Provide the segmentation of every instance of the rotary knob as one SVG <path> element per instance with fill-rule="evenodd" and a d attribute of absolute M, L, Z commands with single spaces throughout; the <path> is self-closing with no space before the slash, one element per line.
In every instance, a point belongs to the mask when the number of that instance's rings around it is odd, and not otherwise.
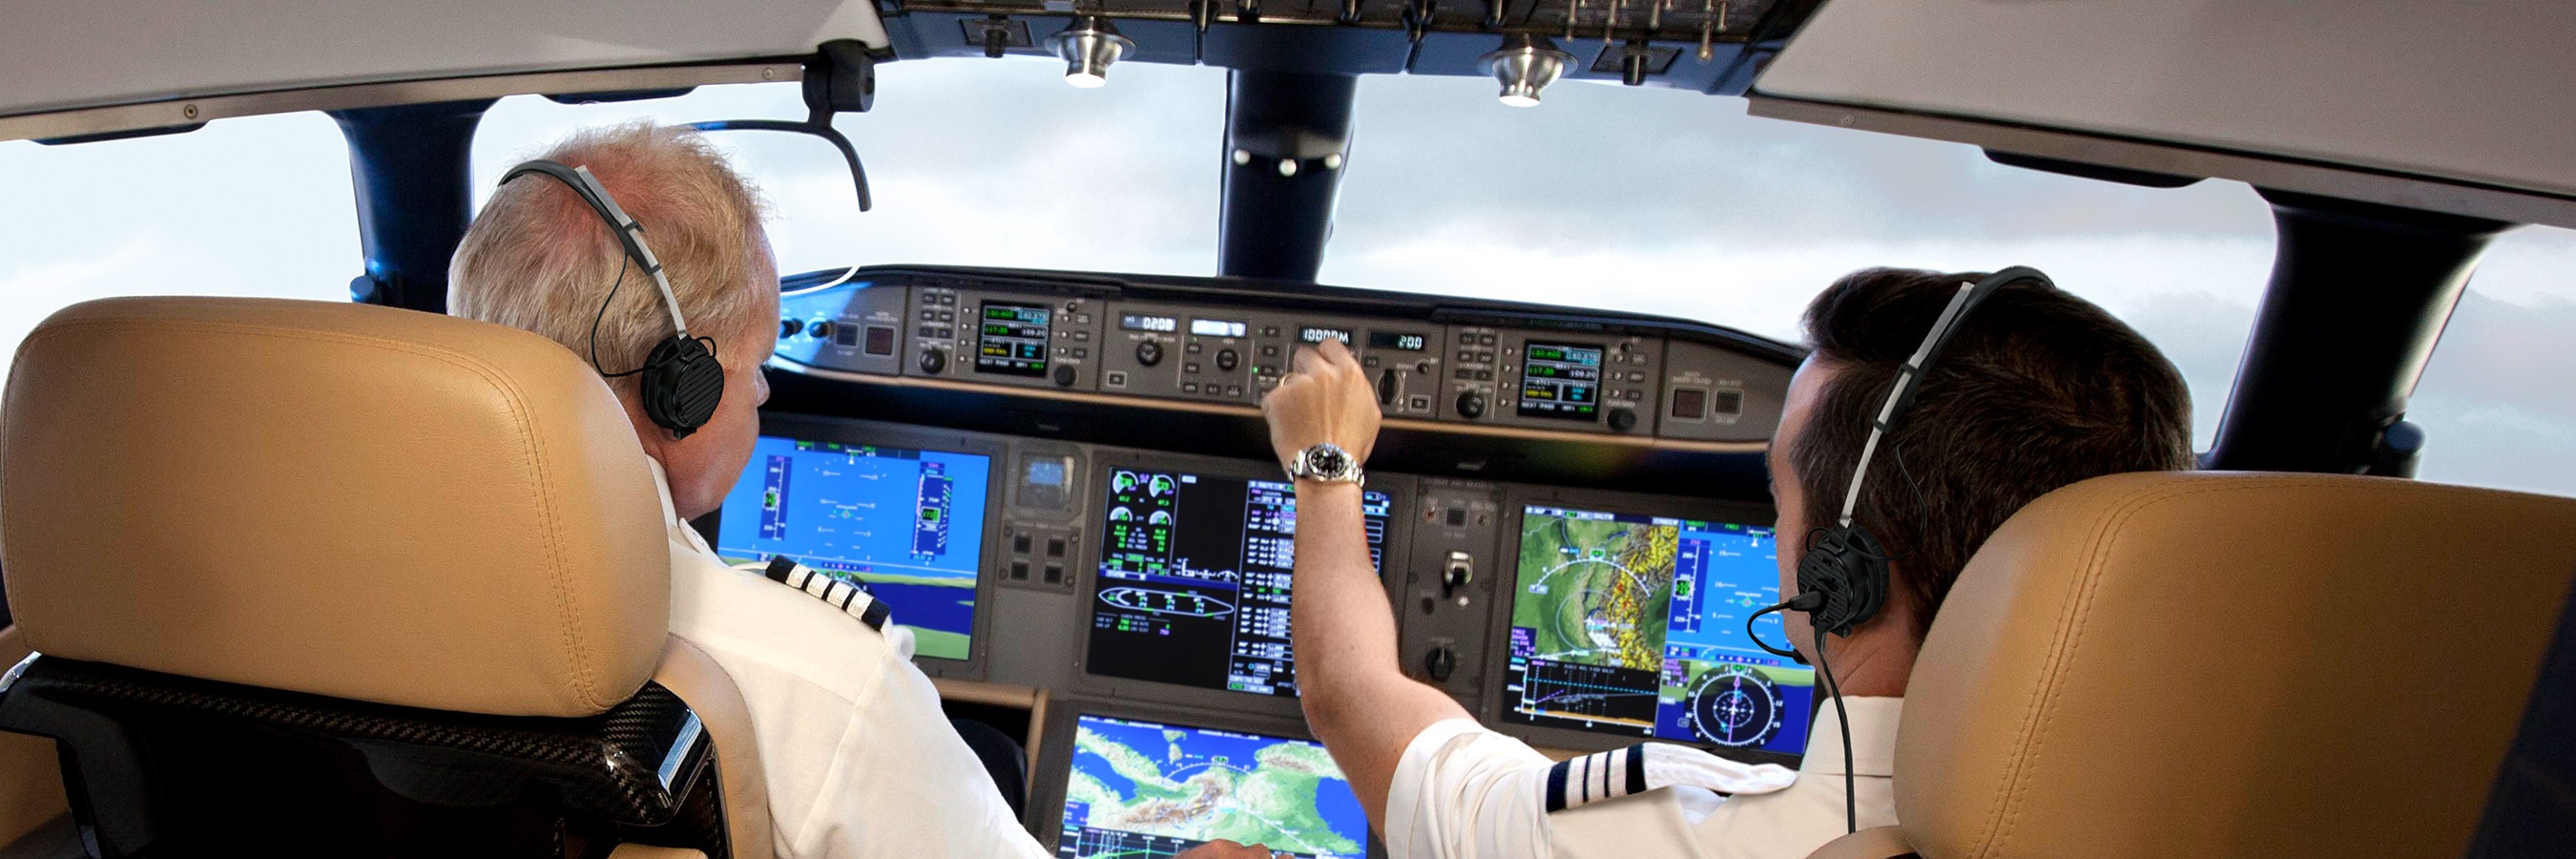
<path fill-rule="evenodd" d="M 924 373 L 930 375 L 937 375 L 944 371 L 947 363 L 947 356 L 944 349 L 934 347 L 925 350 L 919 355 L 918 363 L 920 370 Z"/>
<path fill-rule="evenodd" d="M 1609 427 L 1615 432 L 1626 433 L 1631 431 L 1637 426 L 1638 420 L 1636 413 L 1630 408 L 1610 408 L 1607 418 Z"/>
<path fill-rule="evenodd" d="M 1054 369 L 1052 375 L 1053 382 L 1060 387 L 1070 387 L 1076 382 L 1076 369 L 1070 365 L 1059 364 Z"/>
<path fill-rule="evenodd" d="M 1158 365 L 1163 356 L 1163 350 L 1161 344 L 1156 341 L 1149 340 L 1138 343 L 1135 352 L 1136 358 L 1141 365 L 1149 368 Z"/>
<path fill-rule="evenodd" d="M 1480 418 L 1486 413 L 1487 403 L 1485 395 L 1476 391 L 1466 391 L 1459 394 L 1455 402 L 1455 412 L 1459 416 L 1470 420 Z"/>
<path fill-rule="evenodd" d="M 1215 357 L 1215 363 L 1219 370 L 1231 372 L 1239 365 L 1239 355 L 1236 350 L 1228 348 L 1219 350 Z"/>
<path fill-rule="evenodd" d="M 1426 653 L 1423 662 L 1423 667 L 1427 676 L 1434 682 L 1445 682 L 1453 676 L 1457 661 L 1457 656 L 1454 650 L 1446 645 L 1437 645 Z"/>

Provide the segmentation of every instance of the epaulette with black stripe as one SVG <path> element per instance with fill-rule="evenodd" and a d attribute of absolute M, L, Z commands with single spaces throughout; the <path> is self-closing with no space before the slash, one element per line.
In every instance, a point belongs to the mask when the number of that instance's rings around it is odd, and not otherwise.
<path fill-rule="evenodd" d="M 853 616 L 874 630 L 882 631 L 890 613 L 886 604 L 875 599 L 863 583 L 816 571 L 784 556 L 773 556 L 760 571 L 768 579 L 795 588 Z"/>

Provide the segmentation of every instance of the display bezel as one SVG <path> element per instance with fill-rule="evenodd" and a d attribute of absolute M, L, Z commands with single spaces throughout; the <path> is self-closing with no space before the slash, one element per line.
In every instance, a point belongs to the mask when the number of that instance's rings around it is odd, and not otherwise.
<path fill-rule="evenodd" d="M 1055 345 L 1055 320 L 1062 310 L 1046 303 L 1010 298 L 980 296 L 976 298 L 976 332 L 973 342 L 975 350 L 972 372 L 978 375 L 1045 379 L 1056 363 L 1050 351 Z M 995 307 L 1038 311 L 1046 314 L 1045 331 L 1038 337 L 1039 355 L 1034 366 L 1022 368 L 988 365 L 989 356 L 982 354 L 990 334 L 983 328 L 991 319 L 989 313 Z"/>
<path fill-rule="evenodd" d="M 1277 466 L 1255 461 L 1167 454 L 1121 449 L 1099 455 L 1086 486 L 1081 487 L 1086 531 L 1094 535 L 1079 568 L 1076 646 L 1075 689 L 1082 694 L 1248 713 L 1295 717 L 1301 714 L 1298 697 L 1233 691 L 1093 673 L 1090 629 L 1100 586 L 1100 542 L 1107 538 L 1089 517 L 1101 515 L 1099 496 L 1111 475 L 1122 468 L 1192 472 L 1204 475 L 1249 480 L 1285 480 Z M 1400 567 L 1412 535 L 1405 514 L 1414 496 L 1414 480 L 1400 475 L 1370 473 L 1367 488 L 1390 496 L 1389 530 L 1381 547 L 1380 584 L 1383 589 L 1390 568 Z"/>
<path fill-rule="evenodd" d="M 1728 502 L 1697 498 L 1513 485 L 1505 490 L 1500 512 L 1503 553 L 1496 559 L 1497 598 L 1489 601 L 1487 627 L 1492 638 L 1486 648 L 1484 682 L 1478 710 L 1480 721 L 1489 728 L 1539 746 L 1587 752 L 1622 748 L 1645 741 L 1676 742 L 1651 736 L 1590 731 L 1514 722 L 1504 717 L 1508 709 L 1509 633 L 1512 611 L 1518 595 L 1519 538 L 1528 506 L 1536 506 L 1766 526 L 1775 519 L 1774 509 L 1767 505 Z M 1726 758 L 1752 763 L 1774 763 L 1795 767 L 1803 755 L 1756 750 L 1735 749 L 1684 743 Z"/>
<path fill-rule="evenodd" d="M 1064 803 L 1079 716 L 1145 721 L 1204 729 L 1237 731 L 1319 742 L 1300 716 L 1259 715 L 1226 710 L 1184 709 L 1160 704 L 1078 697 L 1056 701 L 1046 709 L 1046 719 L 1036 746 L 1029 801 L 1023 823 L 1051 856 L 1059 852 Z M 1372 829 L 1367 839 L 1367 858 L 1386 859 L 1387 854 L 1380 835 Z M 1249 698 L 1240 693 L 1224 693 Z"/>
<path fill-rule="evenodd" d="M 976 584 L 973 589 L 976 603 L 966 660 L 920 656 L 914 661 L 927 675 L 960 680 L 984 679 L 991 642 L 998 560 L 1002 551 L 999 536 L 1010 488 L 1004 484 L 1013 463 L 1009 445 L 986 437 L 875 421 L 763 412 L 759 434 L 818 442 L 874 446 L 986 456 L 988 469 L 983 532 L 977 536 L 979 543 Z M 719 542 L 722 507 L 691 522 L 712 548 Z"/>
<path fill-rule="evenodd" d="M 1512 393 L 1515 416 L 1523 419 L 1542 421 L 1551 424 L 1598 424 L 1602 422 L 1609 407 L 1607 401 L 1610 348 L 1607 344 L 1529 337 L 1521 341 L 1512 375 L 1519 389 Z M 1599 353 L 1599 359 L 1594 366 L 1595 378 L 1591 380 L 1592 410 L 1590 414 L 1578 414 L 1551 409 L 1533 412 L 1525 393 L 1530 383 L 1528 375 L 1532 350 L 1541 346 L 1563 350 L 1579 349 Z"/>

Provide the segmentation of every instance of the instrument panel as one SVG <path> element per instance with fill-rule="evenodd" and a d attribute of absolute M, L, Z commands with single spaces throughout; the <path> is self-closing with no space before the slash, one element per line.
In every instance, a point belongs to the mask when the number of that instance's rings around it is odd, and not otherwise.
<path fill-rule="evenodd" d="M 1752 622 L 1751 610 L 1778 600 L 1777 546 L 1757 464 L 1800 354 L 1794 348 L 1696 322 L 1299 285 L 1293 293 L 1226 280 L 939 268 L 882 268 L 784 294 L 769 404 L 753 460 L 720 512 L 696 523 L 728 559 L 784 555 L 868 588 L 915 637 L 918 664 L 948 681 L 1042 690 L 1049 704 L 1027 825 L 1066 854 L 1168 854 L 1228 832 L 1210 821 L 1299 819 L 1297 855 L 1352 856 L 1376 851 L 1347 789 L 1303 729 L 1291 626 L 1296 495 L 1264 444 L 1257 408 L 1301 347 L 1337 339 L 1355 351 L 1388 425 L 1365 487 L 1365 524 L 1408 674 L 1449 694 L 1490 727 L 1557 750 L 1604 750 L 1651 739 L 1688 743 L 1751 762 L 1795 762 L 1812 716 L 1814 681 L 1808 670 L 1752 646 L 1749 636 L 1781 637 L 1776 615 Z M 1166 815 L 1136 776 L 1188 786 L 1214 811 L 1185 820 Z M 1275 764 L 1302 785 L 1285 806 L 1234 812 L 1230 804 L 1282 801 L 1266 789 L 1239 791 Z M 1388 455 L 1409 432 L 1413 457 Z"/>

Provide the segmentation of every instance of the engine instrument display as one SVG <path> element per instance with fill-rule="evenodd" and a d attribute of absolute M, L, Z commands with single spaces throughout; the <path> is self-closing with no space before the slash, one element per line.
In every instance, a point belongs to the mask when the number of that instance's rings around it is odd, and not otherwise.
<path fill-rule="evenodd" d="M 986 301 L 980 307 L 981 323 L 975 369 L 980 373 L 1033 377 L 1045 377 L 1049 366 L 1049 333 L 1053 310 L 1047 306 Z"/>
<path fill-rule="evenodd" d="M 1600 346 L 1532 341 L 1525 345 L 1522 370 L 1522 387 L 1518 397 L 1517 413 L 1524 417 L 1542 417 L 1588 421 L 1598 419 L 1604 350 Z"/>
<path fill-rule="evenodd" d="M 729 564 L 764 561 L 781 554 L 821 573 L 859 584 L 888 606 L 891 621 L 912 629 L 919 656 L 960 660 L 969 659 L 992 460 L 982 455 L 815 441 L 763 435 L 756 440 L 752 458 L 720 508 L 716 552 Z"/>
<path fill-rule="evenodd" d="M 1728 748 L 1796 754 L 1804 751 L 1815 688 L 1812 670 L 1762 650 L 1747 638 L 1747 617 L 1779 600 L 1775 537 L 1767 527 L 1527 505 L 1520 518 L 1519 559 L 1512 595 L 1503 718 L 1523 724 L 1660 738 Z M 1766 641 L 1785 643 L 1783 625 L 1775 613 L 1753 623 Z"/>
<path fill-rule="evenodd" d="M 1106 479 L 1099 573 L 1091 602 L 1088 672 L 1098 675 L 1269 695 L 1295 695 L 1290 616 L 1296 506 L 1294 487 L 1282 481 L 1143 469 L 1111 469 Z M 1385 492 L 1365 492 L 1364 513 L 1373 567 L 1380 563 L 1392 500 Z"/>

